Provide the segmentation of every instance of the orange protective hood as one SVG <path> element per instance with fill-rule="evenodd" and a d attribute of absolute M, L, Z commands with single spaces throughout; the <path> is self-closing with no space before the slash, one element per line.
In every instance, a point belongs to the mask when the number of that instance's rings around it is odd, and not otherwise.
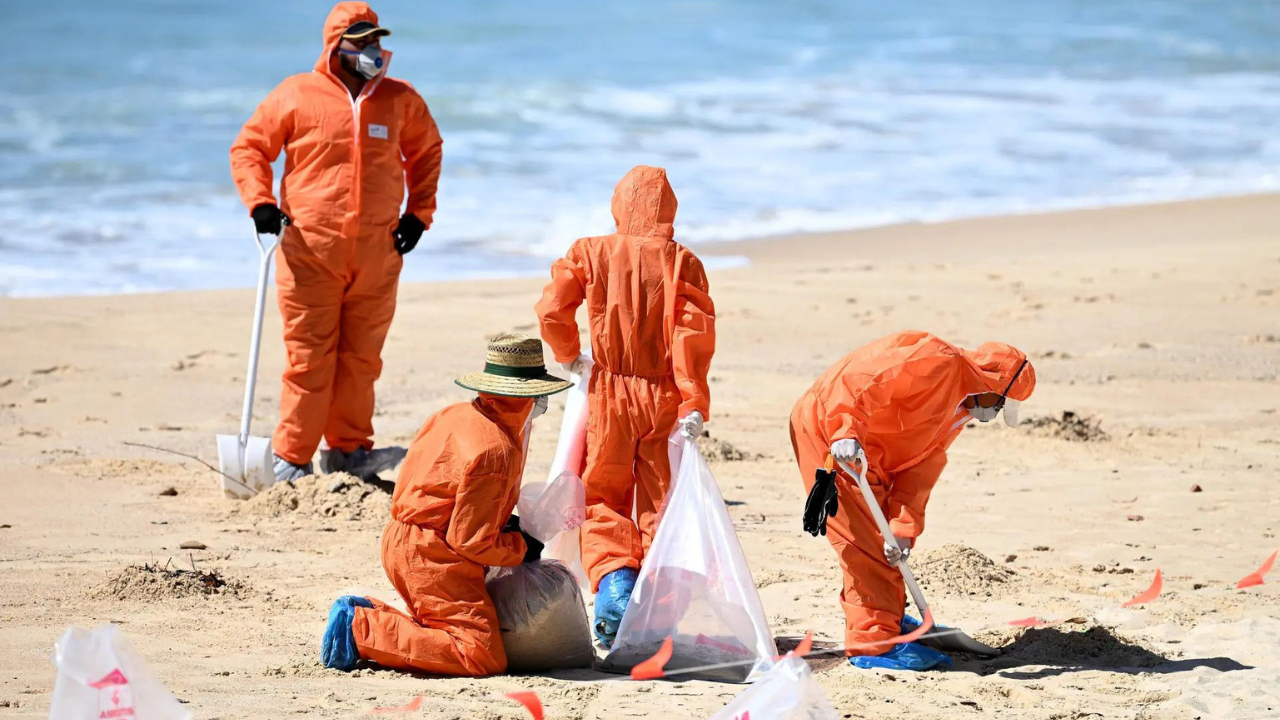
<path fill-rule="evenodd" d="M 493 395 L 481 392 L 477 396 L 473 403 L 478 411 L 504 430 L 518 445 L 522 444 L 524 429 L 537 398 L 522 398 Z"/>
<path fill-rule="evenodd" d="M 356 22 L 367 21 L 378 25 L 378 16 L 366 2 L 345 1 L 337 3 L 330 12 L 325 22 L 323 34 L 324 48 L 315 65 L 315 70 L 324 73 L 331 73 L 330 66 L 330 61 L 344 31 Z"/>
<path fill-rule="evenodd" d="M 664 169 L 641 165 L 630 170 L 617 185 L 612 199 L 611 208 L 617 227 L 618 234 L 624 235 L 672 238 L 674 233 L 673 225 L 677 208 L 677 200 Z"/>
<path fill-rule="evenodd" d="M 1002 393 L 1008 388 L 1008 397 L 1013 400 L 1024 401 L 1030 397 L 1035 387 L 1036 378 L 1033 366 L 1028 362 L 1010 388 L 1010 383 L 1018 369 L 1027 358 L 1023 352 L 1007 344 L 998 342 L 986 342 L 975 350 L 960 350 L 976 367 L 976 376 L 980 384 L 980 389 L 975 390 L 970 394 L 978 394 L 983 392 Z"/>

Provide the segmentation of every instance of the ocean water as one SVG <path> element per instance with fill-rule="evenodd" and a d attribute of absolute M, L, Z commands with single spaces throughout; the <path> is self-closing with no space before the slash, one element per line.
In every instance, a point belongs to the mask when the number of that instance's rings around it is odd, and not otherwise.
<path fill-rule="evenodd" d="M 409 280 L 539 273 L 577 237 L 611 231 L 609 200 L 614 183 L 635 163 L 666 166 L 679 197 L 678 238 L 692 242 L 999 213 L 1280 189 L 1280 1 L 1070 0 L 878 3 L 867 0 L 651 0 L 640 2 L 493 0 L 430 2 L 374 2 L 392 36 L 383 44 L 395 53 L 389 73 L 413 82 L 430 104 L 446 141 L 437 223 L 405 264 Z M 229 181 L 227 147 L 258 101 L 284 76 L 309 69 L 319 52 L 327 2 L 186 0 L 49 0 L 13 3 L 8 21 L 41 30 L 8 40 L 0 90 L 0 295 L 42 295 L 247 286 L 255 282 L 252 226 Z"/>

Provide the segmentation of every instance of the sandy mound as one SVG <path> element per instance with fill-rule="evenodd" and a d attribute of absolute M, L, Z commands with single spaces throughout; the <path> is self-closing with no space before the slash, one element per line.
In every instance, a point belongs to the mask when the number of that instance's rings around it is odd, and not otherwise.
<path fill-rule="evenodd" d="M 708 431 L 704 431 L 697 441 L 700 452 L 708 462 L 737 462 L 758 459 L 761 455 L 745 452 L 725 440 L 713 438 Z"/>
<path fill-rule="evenodd" d="M 1096 626 L 1083 631 L 1072 631 L 1055 627 L 1035 628 L 1018 631 L 1001 631 L 983 639 L 994 645 L 1004 645 L 1000 656 L 983 664 L 989 669 L 1004 669 L 1026 666 L 1047 666 L 1095 669 L 1150 668 L 1167 663 L 1167 659 L 1135 643 L 1117 636 L 1108 628 Z"/>
<path fill-rule="evenodd" d="M 964 596 L 984 598 L 999 597 L 1010 592 L 1016 579 L 1014 571 L 995 562 L 973 548 L 957 544 L 948 544 L 939 548 L 924 550 L 911 555 L 911 567 L 926 595 Z"/>
<path fill-rule="evenodd" d="M 226 577 L 216 570 L 182 569 L 168 563 L 129 566 L 111 576 L 90 591 L 90 597 L 154 602 L 177 598 L 216 596 L 243 598 L 251 594 L 251 589 L 240 581 Z"/>
<path fill-rule="evenodd" d="M 1095 442 L 1108 440 L 1109 435 L 1101 429 L 1100 422 L 1095 418 L 1077 415 L 1074 411 L 1063 411 L 1061 417 L 1037 417 L 1028 419 L 1025 424 L 1033 435 L 1055 438 L 1078 442 Z"/>
<path fill-rule="evenodd" d="M 382 490 L 362 482 L 353 476 L 342 473 L 321 476 L 317 475 L 305 477 L 293 483 L 279 483 L 260 494 L 237 505 L 231 512 L 232 516 L 250 518 L 288 518 L 300 520 L 327 519 L 381 523 L 389 516 L 390 495 Z"/>

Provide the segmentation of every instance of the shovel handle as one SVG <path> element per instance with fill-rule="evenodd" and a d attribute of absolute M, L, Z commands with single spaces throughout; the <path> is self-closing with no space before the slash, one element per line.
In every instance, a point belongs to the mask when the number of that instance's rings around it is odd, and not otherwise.
<path fill-rule="evenodd" d="M 858 473 L 845 462 L 839 462 L 840 467 L 850 476 L 855 479 L 864 500 L 886 543 L 896 541 L 889 524 L 865 476 L 868 465 L 864 451 L 860 449 L 854 463 L 862 468 L 864 472 Z M 919 611 L 923 614 L 929 609 L 922 592 L 904 556 L 896 565 Z"/>
<path fill-rule="evenodd" d="M 242 464 L 244 460 L 245 449 L 249 438 L 261 343 L 262 324 L 265 308 L 266 291 L 269 279 L 272 254 L 280 241 L 280 236 L 274 235 L 272 240 L 264 244 L 261 234 L 255 232 L 254 237 L 260 253 L 259 273 L 255 303 L 254 319 L 246 378 L 246 384 L 239 439 L 239 444 Z M 281 234 L 288 225 L 287 218 L 282 224 Z"/>

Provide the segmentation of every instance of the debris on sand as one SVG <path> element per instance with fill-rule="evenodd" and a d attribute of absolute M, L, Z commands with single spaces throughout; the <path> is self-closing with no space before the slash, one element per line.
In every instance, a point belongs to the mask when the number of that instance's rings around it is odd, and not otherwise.
<path fill-rule="evenodd" d="M 948 544 L 939 548 L 925 550 L 911 554 L 911 565 L 921 586 L 927 594 L 949 596 L 989 598 L 1002 596 L 1012 591 L 1017 579 L 1016 573 L 1010 568 L 999 565 L 975 549 L 959 544 Z"/>
<path fill-rule="evenodd" d="M 313 475 L 302 478 L 292 483 L 278 483 L 255 496 L 238 504 L 230 513 L 234 516 L 259 519 L 272 518 L 287 518 L 295 520 L 339 520 L 384 523 L 389 515 L 390 497 L 388 493 L 345 473 Z"/>
<path fill-rule="evenodd" d="M 223 576 L 218 570 L 200 570 L 193 564 L 191 569 L 180 568 L 169 561 L 162 565 L 158 563 L 129 566 L 108 578 L 90 591 L 91 597 L 149 602 L 193 597 L 220 596 L 243 598 L 251 594 L 250 588 L 240 581 Z"/>
<path fill-rule="evenodd" d="M 1028 666 L 1068 667 L 1107 670 L 1126 668 L 1151 668 L 1167 663 L 1167 659 L 1130 640 L 1118 636 L 1110 629 L 1099 625 L 1082 630 L 1070 630 L 1057 627 L 1045 627 L 1020 630 L 999 630 L 984 634 L 983 641 L 1003 648 L 1000 656 L 983 664 L 984 669 L 1000 670 Z"/>
<path fill-rule="evenodd" d="M 1061 439 L 1077 442 L 1096 442 L 1108 440 L 1109 435 L 1101 429 L 1100 422 L 1096 418 L 1079 415 L 1073 411 L 1062 411 L 1061 417 L 1046 416 L 1030 418 L 1025 423 L 1034 435 Z"/>
<path fill-rule="evenodd" d="M 762 455 L 745 452 L 725 440 L 713 438 L 708 431 L 704 430 L 703 434 L 698 438 L 697 443 L 701 453 L 708 462 L 738 462 L 759 459 Z"/>

